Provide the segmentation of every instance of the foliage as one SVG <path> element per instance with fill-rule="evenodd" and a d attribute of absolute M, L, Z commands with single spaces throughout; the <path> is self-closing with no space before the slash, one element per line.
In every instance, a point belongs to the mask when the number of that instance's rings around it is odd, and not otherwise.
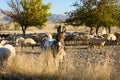
<path fill-rule="evenodd" d="M 96 27 L 98 28 L 102 26 L 106 27 L 115 26 L 119 24 L 119 22 L 117 18 L 118 18 L 119 13 L 119 9 L 118 4 L 119 0 L 79 0 L 81 1 L 77 1 L 72 5 L 77 8 L 76 9 L 76 10 L 70 12 L 70 14 L 68 11 L 67 15 L 70 17 L 66 20 L 66 23 L 73 25 L 76 24 L 77 26 L 85 24 L 86 26 L 91 27 Z"/>
<path fill-rule="evenodd" d="M 8 4 L 11 9 L 10 11 L 1 10 L 2 12 L 3 13 L 8 16 L 14 19 L 14 21 L 20 24 L 24 35 L 26 30 L 29 26 L 36 26 L 38 27 L 39 25 L 39 29 L 42 25 L 45 25 L 45 23 L 47 20 L 47 19 L 51 14 L 52 13 L 48 13 L 49 8 L 50 10 L 51 5 L 50 3 L 46 4 L 44 4 L 43 5 L 42 0 L 10 0 L 10 2 L 8 2 Z"/>
<path fill-rule="evenodd" d="M 116 18 L 119 12 L 118 13 L 118 9 L 117 5 L 110 3 L 102 1 L 100 1 L 94 11 L 94 13 L 96 20 L 97 26 L 104 26 L 105 27 L 114 26 L 118 24 L 117 21 L 117 19 Z"/>

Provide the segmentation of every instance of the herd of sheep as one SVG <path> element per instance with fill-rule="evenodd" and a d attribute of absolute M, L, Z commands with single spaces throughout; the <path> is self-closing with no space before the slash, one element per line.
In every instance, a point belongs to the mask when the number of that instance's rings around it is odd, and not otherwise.
<path fill-rule="evenodd" d="M 47 39 L 47 38 L 52 39 L 52 34 L 51 37 L 47 36 L 49 34 L 45 33 L 40 33 L 38 36 L 35 32 L 35 34 L 27 34 L 25 38 L 21 36 L 23 35 L 22 34 L 18 34 L 14 33 L 16 34 L 0 34 L 0 61 L 7 61 L 12 58 L 12 57 L 16 55 L 16 52 L 15 47 L 20 46 L 21 48 L 22 50 L 22 48 L 27 46 L 32 47 L 32 50 L 34 50 L 34 46 L 39 46 L 40 48 L 40 45 L 42 41 L 42 40 Z"/>
<path fill-rule="evenodd" d="M 74 44 L 77 44 L 79 40 L 80 42 L 81 40 L 82 44 L 84 44 L 89 45 L 87 46 L 91 48 L 96 46 L 100 47 L 105 45 L 106 43 L 106 45 L 113 44 L 120 44 L 120 33 L 114 32 L 116 33 L 107 33 L 105 29 L 102 30 L 102 31 L 97 34 L 95 33 L 89 34 L 85 33 L 81 33 L 75 32 L 72 34 L 68 33 L 64 36 L 67 36 L 65 37 L 65 41 L 74 41 Z"/>
<path fill-rule="evenodd" d="M 13 42 L 12 44 L 7 40 L 3 40 L 5 39 L 1 40 L 0 47 L 0 61 L 8 61 L 9 60 L 16 55 L 16 51 L 14 46 L 15 46 L 20 45 L 21 47 L 21 48 L 26 45 L 28 44 L 29 45 L 33 45 L 37 43 L 31 38 L 24 39 L 23 37 L 19 37 L 21 38 L 17 38 L 15 43 L 13 46 Z"/>
<path fill-rule="evenodd" d="M 21 48 L 25 47 L 26 46 L 32 46 L 30 47 L 34 48 L 34 46 L 38 46 L 38 45 L 40 46 L 42 40 L 46 38 L 46 34 L 48 33 L 35 33 L 27 34 L 25 39 L 24 37 L 23 39 L 22 34 L 4 34 L 6 33 L 2 34 L 1 32 L 0 37 L 0 60 L 7 60 L 11 59 L 11 57 L 15 56 L 16 53 L 15 46 L 21 46 Z M 106 44 L 120 44 L 120 34 L 118 33 L 107 33 L 105 29 L 102 30 L 104 31 L 102 31 L 97 34 L 93 33 L 94 34 L 90 34 L 77 32 L 72 33 L 66 32 L 65 37 L 65 44 L 67 44 L 66 42 L 74 41 L 75 43 L 75 44 L 79 41 L 83 42 L 81 43 L 84 44 L 89 45 L 87 46 L 91 48 L 96 46 L 101 47 L 105 45 Z M 54 39 L 57 33 L 53 33 L 52 36 Z"/>

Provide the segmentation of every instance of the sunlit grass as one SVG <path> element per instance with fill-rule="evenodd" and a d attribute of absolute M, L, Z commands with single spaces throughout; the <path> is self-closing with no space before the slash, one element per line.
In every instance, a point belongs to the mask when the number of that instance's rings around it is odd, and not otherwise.
<path fill-rule="evenodd" d="M 113 80 L 113 79 L 115 80 L 116 76 L 115 78 L 113 74 L 113 69 L 114 67 L 110 65 L 111 58 L 110 57 L 111 54 L 114 54 L 114 51 L 110 49 L 111 50 L 106 50 L 106 48 L 104 49 L 96 49 L 96 52 L 95 49 L 91 50 L 91 52 L 85 53 L 77 52 L 79 53 L 73 53 L 71 52 L 75 52 L 71 50 L 72 51 L 68 50 L 72 53 L 66 53 L 67 55 L 64 57 L 67 59 L 63 60 L 63 65 L 59 65 L 59 61 L 60 62 L 58 59 L 54 59 L 52 53 L 48 51 L 47 53 L 43 54 L 28 54 L 20 53 L 22 54 L 17 54 L 14 58 L 7 62 L 7 65 L 4 67 L 5 71 L 5 72 L 0 74 L 2 80 L 2 78 L 9 80 L 10 78 L 11 80 L 16 79 L 31 79 L 36 80 L 34 79 L 43 80 L 79 80 Z M 79 54 L 85 55 L 80 58 L 78 58 Z M 84 59 L 87 55 L 87 61 Z M 76 56 L 74 55 L 73 57 L 73 54 L 77 54 Z M 119 77 L 116 79 L 119 80 Z M 102 61 L 100 60 L 98 59 L 102 59 Z M 100 58 L 103 57 L 105 58 Z"/>

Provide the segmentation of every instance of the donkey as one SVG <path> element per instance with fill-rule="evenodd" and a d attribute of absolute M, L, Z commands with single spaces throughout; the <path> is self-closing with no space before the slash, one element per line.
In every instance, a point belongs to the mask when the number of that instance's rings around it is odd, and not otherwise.
<path fill-rule="evenodd" d="M 54 39 L 52 39 L 52 35 L 48 34 L 50 35 L 47 35 L 47 39 L 45 39 L 41 41 L 41 48 L 43 53 L 46 53 L 46 51 L 51 50 L 53 53 L 53 57 L 55 58 L 57 53 L 59 53 L 59 52 L 62 48 L 63 46 L 60 38 Z"/>

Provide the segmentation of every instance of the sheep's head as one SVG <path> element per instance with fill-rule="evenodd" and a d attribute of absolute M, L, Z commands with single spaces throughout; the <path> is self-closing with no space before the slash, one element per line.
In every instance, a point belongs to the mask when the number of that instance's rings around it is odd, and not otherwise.
<path fill-rule="evenodd" d="M 16 43 L 14 44 L 17 46 L 22 44 L 20 43 L 24 43 L 24 38 L 22 37 L 20 37 L 16 39 Z"/>
<path fill-rule="evenodd" d="M 8 41 L 6 40 L 2 40 L 0 43 L 1 45 L 5 45 Z"/>
<path fill-rule="evenodd" d="M 51 40 L 52 39 L 52 35 L 51 34 L 47 34 L 47 39 Z"/>

